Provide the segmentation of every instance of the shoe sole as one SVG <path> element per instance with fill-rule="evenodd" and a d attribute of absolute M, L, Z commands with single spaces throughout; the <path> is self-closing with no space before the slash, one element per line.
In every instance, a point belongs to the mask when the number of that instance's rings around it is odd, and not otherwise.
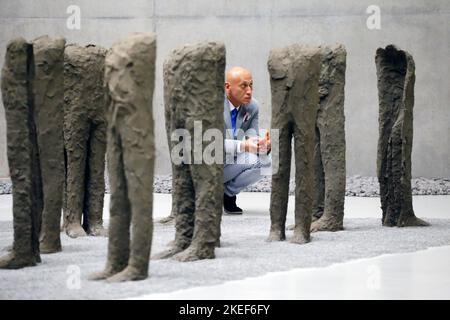
<path fill-rule="evenodd" d="M 229 211 L 225 209 L 224 208 L 224 212 L 231 215 L 242 215 L 243 213 L 243 211 Z"/>

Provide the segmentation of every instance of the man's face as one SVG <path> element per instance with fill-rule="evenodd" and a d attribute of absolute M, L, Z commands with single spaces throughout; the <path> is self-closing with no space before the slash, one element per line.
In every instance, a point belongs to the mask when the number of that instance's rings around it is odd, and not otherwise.
<path fill-rule="evenodd" d="M 238 105 L 246 104 L 250 103 L 252 96 L 253 86 L 253 82 L 251 73 L 245 70 L 235 73 L 231 76 L 230 76 L 228 80 L 225 84 L 225 90 L 228 98 L 235 106 Z"/>

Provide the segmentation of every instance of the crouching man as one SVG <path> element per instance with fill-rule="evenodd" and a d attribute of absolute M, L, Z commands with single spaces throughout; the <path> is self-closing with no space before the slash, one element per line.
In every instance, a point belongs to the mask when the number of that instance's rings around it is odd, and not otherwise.
<path fill-rule="evenodd" d="M 258 136 L 259 131 L 258 120 L 259 109 L 258 102 L 252 98 L 253 86 L 253 80 L 250 71 L 240 67 L 233 67 L 226 73 L 225 88 L 224 115 L 225 137 L 224 144 L 225 150 L 224 179 L 224 209 L 227 214 L 242 214 L 243 210 L 236 205 L 236 195 L 248 186 L 255 183 L 264 177 L 270 168 L 271 164 L 269 155 L 271 148 L 270 136 L 267 132 L 263 138 Z"/>

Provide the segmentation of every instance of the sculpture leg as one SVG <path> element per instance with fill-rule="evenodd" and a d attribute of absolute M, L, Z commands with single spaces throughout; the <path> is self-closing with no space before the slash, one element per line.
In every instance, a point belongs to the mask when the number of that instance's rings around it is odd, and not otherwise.
<path fill-rule="evenodd" d="M 403 202 L 402 209 L 398 221 L 397 226 L 401 227 L 412 226 L 429 226 L 429 223 L 417 217 L 416 216 L 413 209 L 411 184 L 411 160 L 413 140 L 413 113 L 414 101 L 415 69 L 412 55 L 406 54 L 407 68 L 407 72 L 404 90 L 403 92 L 404 102 L 403 116 L 402 137 L 403 141 L 402 156 L 402 176 L 401 183 L 403 195 Z"/>
<path fill-rule="evenodd" d="M 193 261 L 201 259 L 211 259 L 215 257 L 214 249 L 220 238 L 220 227 L 222 211 L 223 184 L 222 180 L 223 174 L 223 169 L 222 165 L 214 164 L 192 164 L 190 168 L 191 175 L 195 192 L 195 222 L 193 238 L 188 248 L 175 256 L 173 257 L 180 261 Z"/>
<path fill-rule="evenodd" d="M 268 241 L 281 241 L 285 240 L 285 228 L 289 195 L 289 185 L 292 148 L 292 124 L 280 114 L 277 117 L 274 111 L 272 115 L 274 117 L 272 127 L 279 130 L 279 155 L 280 159 L 278 172 L 272 176 L 272 186 L 270 206 L 270 210 L 271 226 Z"/>
<path fill-rule="evenodd" d="M 343 225 L 346 175 L 345 164 L 345 126 L 344 103 L 344 93 L 346 62 L 346 53 L 345 49 L 341 44 L 331 48 L 327 47 L 323 50 L 321 74 L 319 86 L 320 98 L 319 108 L 316 120 L 316 126 L 318 130 L 320 145 L 319 143 L 322 166 L 324 174 L 324 185 L 322 188 L 325 197 L 324 204 L 324 213 L 320 220 L 313 223 L 312 227 L 312 231 L 334 231 L 343 230 Z"/>
<path fill-rule="evenodd" d="M 32 80 L 34 76 L 33 47 L 23 39 L 14 39 L 8 45 L 4 65 L 2 71 L 1 88 L 7 126 L 7 140 L 8 160 L 13 188 L 13 217 L 14 239 L 12 251 L 5 256 L 0 258 L 0 269 L 16 269 L 35 265 L 40 261 L 38 237 L 39 233 L 40 217 L 42 209 L 42 188 L 37 147 L 36 130 L 34 120 Z"/>
<path fill-rule="evenodd" d="M 288 102 L 291 91 L 292 84 L 286 71 L 291 66 L 291 59 L 289 49 L 283 48 L 284 49 L 271 51 L 268 62 L 268 68 L 270 76 L 272 103 L 272 113 L 271 126 L 272 130 L 279 130 L 279 143 L 278 154 L 274 155 L 279 158 L 279 162 L 278 172 L 272 175 L 272 185 L 270 207 L 270 212 L 271 224 L 269 236 L 267 241 L 280 241 L 285 240 L 286 219 L 289 196 L 289 188 L 292 150 L 293 120 L 288 106 Z"/>
<path fill-rule="evenodd" d="M 89 129 L 89 125 L 82 115 L 74 114 L 66 114 L 64 135 L 67 158 L 66 202 L 67 210 L 64 214 L 65 216 L 65 229 L 68 236 L 74 238 L 87 235 L 81 224 L 84 210 L 85 190 L 86 190 L 85 179 L 87 152 L 87 146 Z"/>
<path fill-rule="evenodd" d="M 319 127 L 320 141 L 320 151 L 322 160 L 324 175 L 325 176 L 323 190 L 325 196 L 324 215 L 318 220 L 313 223 L 311 231 L 337 231 L 343 229 L 344 206 L 345 196 L 345 184 L 346 180 L 345 169 L 345 131 L 343 123 L 343 103 L 335 102 L 334 106 L 328 109 L 325 115 L 326 119 L 322 119 L 323 112 L 319 115 L 317 123 Z"/>
<path fill-rule="evenodd" d="M 168 250 L 166 250 L 154 256 L 153 259 L 161 259 L 168 258 L 188 248 L 191 243 L 194 231 L 195 211 L 195 197 L 194 188 L 191 176 L 189 165 L 183 164 L 173 166 L 174 170 L 173 173 L 173 177 L 177 177 L 177 179 L 173 180 L 176 186 L 173 190 L 173 194 L 172 195 L 177 211 L 175 215 L 175 239 Z"/>
<path fill-rule="evenodd" d="M 405 134 L 404 130 L 405 126 L 404 121 L 400 116 L 392 129 L 391 137 L 392 149 L 391 158 L 392 156 L 392 186 L 393 194 L 389 206 L 397 210 L 395 217 L 398 219 L 395 222 L 395 226 L 401 227 L 414 226 L 429 226 L 429 223 L 415 216 L 412 205 L 412 198 L 410 168 L 408 174 L 408 169 L 406 164 L 411 162 L 411 154 L 406 152 L 407 146 L 405 146 L 408 140 L 412 140 L 412 132 L 410 137 L 405 139 Z M 390 215 L 388 216 L 392 217 L 395 215 Z"/>
<path fill-rule="evenodd" d="M 37 235 L 32 235 L 37 232 L 33 226 L 32 194 L 32 182 L 30 178 L 16 177 L 11 176 L 14 185 L 13 192 L 13 217 L 14 239 L 12 251 L 0 258 L 0 269 L 17 269 L 29 266 L 35 266 L 40 260 L 38 250 L 37 253 L 33 242 L 38 242 Z M 24 156 L 24 154 L 8 152 L 8 158 L 14 159 L 18 156 Z M 20 170 L 22 164 L 16 162 L 15 168 Z M 26 166 L 23 167 L 25 173 L 26 171 Z"/>
<path fill-rule="evenodd" d="M 58 252 L 62 250 L 60 238 L 60 232 L 61 216 L 63 201 L 64 171 L 64 166 L 63 157 L 60 159 L 49 159 L 48 155 L 52 154 L 57 155 L 59 151 L 62 155 L 63 148 L 62 144 L 54 143 L 55 144 L 50 143 L 50 138 L 44 139 L 48 143 L 41 143 L 40 148 L 41 154 L 45 156 L 43 160 L 41 156 L 41 167 L 43 187 L 44 205 L 44 209 L 42 215 L 42 221 L 40 237 L 40 251 L 43 253 L 51 253 Z"/>
<path fill-rule="evenodd" d="M 324 211 L 325 189 L 325 177 L 324 170 L 321 153 L 320 131 L 316 126 L 315 135 L 314 162 L 315 174 L 314 179 L 314 193 L 313 204 L 312 219 L 313 221 L 317 220 L 322 217 Z"/>
<path fill-rule="evenodd" d="M 110 206 L 110 213 L 109 236 L 107 262 L 104 271 L 94 274 L 89 278 L 92 280 L 102 280 L 110 277 L 122 271 L 127 267 L 130 254 L 130 235 L 131 213 L 130 203 L 128 197 L 127 183 L 123 155 L 123 150 L 118 132 L 114 129 L 110 128 L 108 147 L 107 153 L 111 195 Z"/>
<path fill-rule="evenodd" d="M 130 253 L 127 267 L 123 271 L 108 279 L 109 282 L 116 282 L 147 279 L 153 231 L 153 220 L 152 216 L 153 202 L 153 177 L 154 161 L 153 140 L 154 142 L 152 124 L 148 124 L 149 126 L 144 133 L 137 131 L 133 128 L 124 127 L 120 129 L 122 133 L 122 144 L 124 165 L 127 188 L 126 196 L 129 200 L 131 212 L 131 232 Z M 140 117 L 139 111 L 133 116 Z"/>
<path fill-rule="evenodd" d="M 104 178 L 105 166 L 106 140 L 106 123 L 102 122 L 96 126 L 91 130 L 91 135 L 89 143 L 89 160 L 88 164 L 87 199 L 87 218 L 85 230 L 88 230 L 89 235 L 98 236 L 107 236 L 107 229 L 104 228 L 102 220 L 105 189 L 105 182 Z"/>
<path fill-rule="evenodd" d="M 35 78 L 33 82 L 37 135 L 39 150 L 40 166 L 43 185 L 43 207 L 40 237 L 40 253 L 52 253 L 61 251 L 60 228 L 64 179 L 64 154 L 63 131 L 63 106 L 64 102 L 63 73 L 63 64 L 65 40 L 61 38 L 51 39 L 47 36 L 37 38 L 33 41 L 35 65 Z"/>
<path fill-rule="evenodd" d="M 345 138 L 344 127 L 336 122 L 329 121 L 326 126 L 321 126 L 320 134 L 321 140 L 320 147 L 322 157 L 323 169 L 325 173 L 324 189 L 325 199 L 324 213 L 321 218 L 313 223 L 311 230 L 312 232 L 321 231 L 334 231 L 343 230 L 344 207 L 345 195 Z"/>
<path fill-rule="evenodd" d="M 294 139 L 295 161 L 296 170 L 295 175 L 296 188 L 295 189 L 295 218 L 294 235 L 290 242 L 301 244 L 309 242 L 310 240 L 311 213 L 313 197 L 313 156 L 312 139 L 307 132 L 306 128 L 300 129 L 297 125 L 294 130 Z M 307 117 L 306 113 L 303 117 Z"/>

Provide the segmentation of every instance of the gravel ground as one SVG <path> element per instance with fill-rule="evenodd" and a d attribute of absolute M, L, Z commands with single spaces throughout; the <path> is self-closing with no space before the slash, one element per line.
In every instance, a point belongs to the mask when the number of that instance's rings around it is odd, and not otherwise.
<path fill-rule="evenodd" d="M 216 249 L 216 259 L 184 263 L 173 260 L 152 260 L 150 264 L 150 277 L 143 281 L 114 284 L 86 280 L 88 275 L 95 271 L 102 270 L 106 262 L 107 238 L 87 237 L 72 239 L 62 234 L 63 252 L 42 256 L 43 262 L 38 266 L 15 270 L 0 270 L 0 299 L 109 299 L 135 297 L 147 294 L 170 292 L 182 289 L 219 284 L 229 281 L 261 276 L 269 272 L 285 271 L 299 268 L 324 267 L 336 263 L 388 254 L 418 251 L 426 248 L 450 244 L 450 219 L 427 219 L 432 225 L 426 228 L 389 228 L 381 226 L 379 218 L 345 219 L 345 230 L 338 232 L 320 232 L 312 234 L 312 241 L 304 245 L 293 244 L 288 241 L 270 243 L 265 241 L 270 227 L 270 220 L 267 214 L 248 214 L 241 216 L 223 215 L 221 247 Z M 157 253 L 164 249 L 166 244 L 173 239 L 174 231 L 173 225 L 163 225 L 156 223 L 153 238 L 152 252 Z M 0 249 L 12 243 L 13 230 L 11 221 L 0 222 Z M 287 231 L 287 241 L 292 237 L 292 231 Z M 293 223 L 293 218 L 290 214 L 287 223 Z M 7 253 L 0 250 L 0 255 Z"/>
<path fill-rule="evenodd" d="M 376 177 L 352 176 L 347 178 L 346 183 L 346 196 L 369 197 L 379 197 L 379 185 Z M 412 195 L 450 195 L 450 179 L 446 178 L 412 178 Z M 171 175 L 156 175 L 154 181 L 154 192 L 159 193 L 171 193 Z M 245 189 L 246 192 L 271 192 L 271 182 L 270 177 L 266 177 L 257 183 Z M 7 194 L 11 193 L 11 181 L 4 179 L 0 180 L 0 194 Z M 295 184 L 293 178 L 290 182 L 290 194 L 293 195 Z M 106 191 L 109 192 L 108 178 L 106 180 Z"/>

